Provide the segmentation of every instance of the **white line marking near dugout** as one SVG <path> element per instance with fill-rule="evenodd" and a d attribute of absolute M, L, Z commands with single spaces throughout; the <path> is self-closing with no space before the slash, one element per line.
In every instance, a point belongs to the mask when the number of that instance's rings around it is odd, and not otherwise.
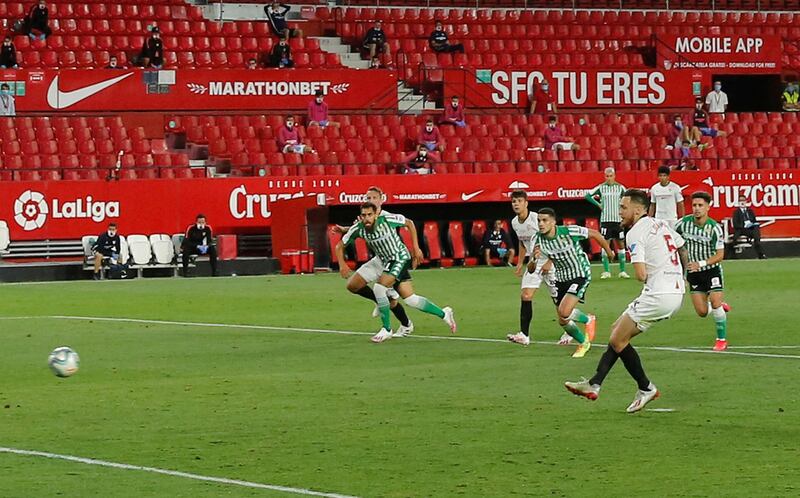
<path fill-rule="evenodd" d="M 0 453 L 12 454 L 62 460 L 83 464 L 127 470 L 135 470 L 214 483 L 244 487 L 277 491 L 299 495 L 332 498 L 357 498 L 353 496 L 334 493 L 320 492 L 307 489 L 290 487 L 208 476 L 178 471 L 135 465 L 114 462 L 89 458 L 38 451 L 4 447 L 0 447 Z"/>
<path fill-rule="evenodd" d="M 164 320 L 155 320 L 131 318 L 109 317 L 95 317 L 56 315 L 39 317 L 64 320 L 100 321 L 169 325 L 202 327 L 209 328 L 231 328 L 279 331 L 346 335 L 373 336 L 373 333 L 330 329 L 298 328 L 258 325 L 228 324 L 220 323 L 191 322 Z M 703 353 L 707 354 L 773 358 L 794 359 L 800 360 L 800 355 L 794 355 L 763 353 L 755 353 L 739 351 L 725 351 L 719 352 L 708 349 L 686 347 L 688 348 L 657 346 L 637 346 L 638 349 L 672 352 L 693 353 Z M 507 340 L 488 338 L 480 338 L 459 336 L 413 335 L 409 338 L 419 339 L 450 340 L 472 342 L 497 343 L 509 344 Z M 558 345 L 554 342 L 540 341 L 530 341 L 535 344 L 546 345 Z"/>

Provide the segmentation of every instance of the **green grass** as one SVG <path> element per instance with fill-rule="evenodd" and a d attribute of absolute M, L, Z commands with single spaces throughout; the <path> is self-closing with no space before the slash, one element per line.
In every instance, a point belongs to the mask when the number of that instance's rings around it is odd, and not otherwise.
<path fill-rule="evenodd" d="M 795 358 L 762 357 L 640 350 L 645 369 L 664 394 L 650 407 L 675 409 L 673 413 L 624 414 L 636 388 L 620 363 L 612 371 L 597 402 L 581 400 L 564 391 L 562 382 L 593 373 L 611 323 L 639 291 L 640 285 L 631 281 L 593 281 L 583 310 L 599 315 L 597 346 L 582 361 L 569 358 L 572 349 L 543 343 L 527 348 L 505 343 L 408 338 L 373 346 L 365 336 L 232 328 L 54 319 L 48 315 L 99 316 L 375 332 L 377 325 L 367 301 L 347 293 L 338 275 L 208 279 L 157 279 L 123 282 L 85 282 L 0 286 L 1 315 L 35 317 L 0 321 L 3 355 L 0 364 L 0 446 L 52 452 L 242 480 L 363 496 L 399 497 L 622 496 L 798 496 L 797 466 L 800 461 L 800 395 L 794 385 L 800 373 L 800 343 L 794 325 L 797 302 L 797 260 L 727 262 L 725 269 L 727 299 L 734 308 L 728 320 L 731 346 L 777 346 L 734 351 L 791 355 Z M 88 496 L 174 497 L 283 496 L 287 494 L 152 474 L 0 453 L 0 497 Z M 518 326 L 518 282 L 509 269 L 450 269 L 414 272 L 416 290 L 441 305 L 455 307 L 461 337 L 501 338 Z M 711 348 L 714 322 L 697 318 L 687 298 L 679 315 L 635 340 L 636 345 Z M 68 343 L 82 358 L 81 372 L 69 379 L 57 379 L 48 372 L 44 359 L 52 348 Z M 554 342 L 561 335 L 550 300 L 542 293 L 535 303 L 534 339 Z M 409 310 L 419 335 L 447 335 L 447 327 L 437 319 Z"/>

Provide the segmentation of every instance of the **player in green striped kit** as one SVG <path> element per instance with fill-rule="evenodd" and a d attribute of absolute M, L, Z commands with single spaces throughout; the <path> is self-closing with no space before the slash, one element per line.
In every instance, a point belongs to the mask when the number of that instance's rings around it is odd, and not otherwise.
<path fill-rule="evenodd" d="M 344 247 L 354 242 L 356 238 L 363 238 L 369 248 L 384 263 L 383 272 L 373 288 L 380 314 L 382 328 L 371 340 L 376 343 L 384 342 L 392 337 L 390 318 L 390 305 L 387 293 L 398 282 L 397 291 L 407 305 L 443 319 L 448 325 L 452 333 L 457 332 L 452 307 L 441 308 L 424 297 L 415 295 L 409 271 L 412 259 L 410 254 L 402 239 L 397 232 L 397 228 L 405 226 L 405 218 L 398 214 L 386 214 L 378 217 L 376 204 L 367 202 L 361 205 L 360 221 L 354 224 L 343 237 L 341 243 L 336 245 L 336 253 L 343 276 L 347 278 L 349 270 L 344 257 Z"/>
<path fill-rule="evenodd" d="M 724 284 L 721 262 L 724 258 L 724 237 L 721 225 L 708 216 L 712 198 L 707 192 L 695 192 L 691 197 L 692 214 L 684 217 L 678 221 L 675 230 L 685 239 L 685 244 L 679 251 L 683 265 L 687 270 L 687 280 L 690 287 L 692 302 L 699 317 L 706 317 L 709 313 L 709 300 L 711 305 L 710 313 L 715 321 L 717 338 L 713 350 L 718 351 L 727 350 L 727 317 L 723 294 Z"/>
<path fill-rule="evenodd" d="M 631 277 L 625 271 L 626 258 L 625 241 L 625 235 L 621 225 L 621 219 L 619 215 L 619 207 L 622 195 L 627 188 L 615 181 L 615 170 L 610 167 L 605 169 L 605 182 L 597 186 L 585 196 L 588 201 L 601 209 L 600 232 L 617 253 L 620 273 L 619 278 L 627 279 Z M 604 271 L 601 275 L 601 279 L 611 278 L 609 259 L 605 252 L 601 253 Z"/>
<path fill-rule="evenodd" d="M 555 210 L 548 208 L 538 210 L 538 221 L 539 231 L 534 241 L 534 257 L 529 264 L 529 271 L 533 272 L 539 256 L 544 255 L 554 263 L 557 294 L 553 299 L 556 306 L 559 323 L 567 334 L 574 338 L 579 344 L 572 358 L 582 358 L 590 348 L 596 329 L 596 319 L 594 315 L 587 315 L 575 306 L 582 301 L 591 280 L 591 270 L 588 258 L 579 241 L 590 239 L 597 241 L 613 260 L 613 253 L 606 241 L 599 232 L 579 226 L 557 226 Z M 576 322 L 585 324 L 585 333 L 580 331 Z"/>

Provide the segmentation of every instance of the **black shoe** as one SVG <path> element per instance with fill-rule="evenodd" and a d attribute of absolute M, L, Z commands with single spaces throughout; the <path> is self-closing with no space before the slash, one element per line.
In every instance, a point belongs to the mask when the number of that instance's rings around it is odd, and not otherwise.
<path fill-rule="evenodd" d="M 764 259 L 768 259 L 766 255 L 765 254 L 761 254 L 760 256 L 759 254 L 759 259 L 766 260 Z"/>
<path fill-rule="evenodd" d="M 101 280 L 100 273 L 95 272 L 97 273 L 93 273 L 93 280 L 97 281 Z"/>

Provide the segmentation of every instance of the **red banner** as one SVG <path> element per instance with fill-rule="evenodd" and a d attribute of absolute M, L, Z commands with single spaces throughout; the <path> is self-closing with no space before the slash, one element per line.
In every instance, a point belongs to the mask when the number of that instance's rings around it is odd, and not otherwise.
<path fill-rule="evenodd" d="M 534 173 L 535 174 L 405 175 L 329 177 L 243 178 L 170 180 L 22 182 L 0 182 L 0 219 L 8 223 L 12 240 L 74 239 L 87 234 L 99 233 L 111 220 L 119 223 L 122 233 L 175 233 L 183 231 L 199 211 L 204 213 L 217 233 L 233 233 L 265 229 L 271 222 L 271 205 L 284 199 L 324 194 L 329 205 L 360 204 L 368 187 L 378 185 L 385 191 L 387 205 L 439 203 L 506 202 L 511 191 L 523 188 L 532 201 L 580 201 L 587 191 L 602 181 L 602 174 Z M 686 197 L 698 190 L 713 193 L 714 205 L 711 215 L 717 219 L 730 218 L 740 195 L 745 196 L 761 220 L 765 237 L 800 237 L 800 178 L 797 173 L 784 171 L 732 172 L 675 172 L 672 179 L 681 186 Z M 655 182 L 655 175 L 649 172 L 620 172 L 617 179 L 628 187 L 650 188 Z"/>
<path fill-rule="evenodd" d="M 658 50 L 660 66 L 666 70 L 681 69 L 709 70 L 714 72 L 735 73 L 779 73 L 781 68 L 781 57 L 782 49 L 780 37 L 775 35 L 755 36 L 691 36 L 667 35 L 662 37 Z"/>
<path fill-rule="evenodd" d="M 100 70 L 34 70 L 0 71 L 1 81 L 10 83 L 16 96 L 17 111 L 63 111 L 67 112 L 120 111 L 235 110 L 240 109 L 276 110 L 305 109 L 317 90 L 325 92 L 331 110 L 397 109 L 396 75 L 393 71 L 348 69 L 330 70 L 295 69 L 279 70 L 226 70 L 192 69 L 146 71 L 138 69 L 124 70 Z"/>
<path fill-rule="evenodd" d="M 474 73 L 457 69 L 444 69 L 445 101 L 452 95 L 465 97 L 467 108 L 491 108 L 504 107 L 525 108 L 530 105 L 529 96 L 535 83 L 545 78 L 549 80 L 551 93 L 560 108 L 607 108 L 611 109 L 645 107 L 650 109 L 660 107 L 670 108 L 691 106 L 694 101 L 691 81 L 703 75 L 693 75 L 693 71 L 679 71 L 591 70 L 539 68 L 498 68 L 478 70 Z"/>

